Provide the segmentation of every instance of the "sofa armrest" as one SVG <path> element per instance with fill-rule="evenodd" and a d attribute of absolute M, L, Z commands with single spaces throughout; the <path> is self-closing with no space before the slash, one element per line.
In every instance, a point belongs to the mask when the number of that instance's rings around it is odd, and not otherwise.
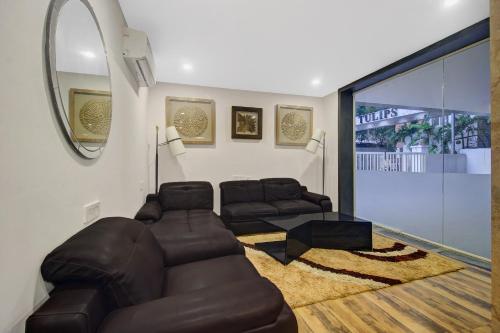
<path fill-rule="evenodd" d="M 179 333 L 212 332 L 225 333 L 242 332 L 271 324 L 277 321 L 285 305 L 282 295 L 278 289 L 266 279 L 258 278 L 241 281 L 215 287 L 200 289 L 190 293 L 176 295 L 137 305 L 116 310 L 107 317 L 100 328 L 99 333 L 135 333 L 139 332 L 158 333 Z"/>
<path fill-rule="evenodd" d="M 150 202 L 155 201 L 159 202 L 159 196 L 156 194 L 148 194 L 146 197 L 146 202 Z"/>
<path fill-rule="evenodd" d="M 161 218 L 162 214 L 162 210 L 159 202 L 158 201 L 150 200 L 152 201 L 147 201 L 140 209 L 135 216 L 135 219 L 143 222 L 147 224 L 153 223 L 157 221 Z"/>
<path fill-rule="evenodd" d="M 244 248 L 231 231 L 222 228 L 219 230 L 212 230 L 206 233 L 201 233 L 193 232 L 181 234 L 169 234 L 161 236 L 156 235 L 160 245 L 164 251 L 165 266 L 173 266 L 183 264 L 195 261 L 205 260 L 222 256 L 238 254 L 245 254 Z"/>
<path fill-rule="evenodd" d="M 77 286 L 60 286 L 53 291 L 50 298 L 36 311 L 26 320 L 26 333 L 58 333 L 62 332 L 91 333 L 97 332 L 99 326 L 103 320 L 113 309 L 108 299 L 101 290 L 95 287 Z"/>
<path fill-rule="evenodd" d="M 316 204 L 321 206 L 323 212 L 331 212 L 332 210 L 332 203 L 329 197 L 324 195 L 314 193 L 305 191 L 306 192 L 302 192 L 302 199 Z"/>

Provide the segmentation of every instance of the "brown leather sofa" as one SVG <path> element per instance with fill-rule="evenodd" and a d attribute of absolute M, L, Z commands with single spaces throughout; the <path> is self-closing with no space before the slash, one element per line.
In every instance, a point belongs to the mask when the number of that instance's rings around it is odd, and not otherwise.
<path fill-rule="evenodd" d="M 283 299 L 281 292 L 266 279 L 261 277 L 242 253 L 218 256 L 213 253 L 206 259 L 199 259 L 195 256 L 205 256 L 195 250 L 191 257 L 184 255 L 181 250 L 174 251 L 181 259 L 169 252 L 171 244 L 165 244 L 168 234 L 152 229 L 137 220 L 115 217 L 103 219 L 80 231 L 50 253 L 45 259 L 41 268 L 43 279 L 56 285 L 50 297 L 26 322 L 26 332 L 31 333 L 183 333 L 206 332 L 230 333 L 237 332 L 260 333 L 277 332 L 290 333 L 298 331 L 295 316 Z M 167 224 L 185 223 L 190 226 L 172 226 L 172 230 L 194 228 L 194 233 L 217 229 L 224 230 L 220 225 L 198 226 L 197 212 L 185 212 L 177 222 L 160 222 Z M 185 208 L 193 207 L 183 201 L 176 203 Z"/>
<path fill-rule="evenodd" d="M 276 231 L 276 228 L 258 219 L 263 217 L 303 214 L 307 213 L 332 212 L 332 203 L 329 197 L 327 196 L 309 192 L 305 186 L 301 186 L 297 180 L 290 178 L 268 178 L 259 180 L 229 181 L 220 183 L 221 203 L 221 217 L 226 226 L 230 229 L 237 235 Z"/>

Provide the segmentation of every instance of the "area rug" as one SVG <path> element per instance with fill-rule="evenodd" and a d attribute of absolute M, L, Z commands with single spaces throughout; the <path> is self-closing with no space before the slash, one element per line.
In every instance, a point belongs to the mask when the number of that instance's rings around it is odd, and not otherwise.
<path fill-rule="evenodd" d="M 266 277 L 274 283 L 282 292 L 287 303 L 294 308 L 372 290 L 383 288 L 449 272 L 465 268 L 462 264 L 431 252 L 426 252 L 377 234 L 373 235 L 374 250 L 370 252 L 318 249 L 311 249 L 305 253 L 298 259 L 285 266 L 265 253 L 255 248 L 254 243 L 285 239 L 285 233 L 273 233 L 237 237 L 245 247 L 247 256 L 262 276 Z"/>

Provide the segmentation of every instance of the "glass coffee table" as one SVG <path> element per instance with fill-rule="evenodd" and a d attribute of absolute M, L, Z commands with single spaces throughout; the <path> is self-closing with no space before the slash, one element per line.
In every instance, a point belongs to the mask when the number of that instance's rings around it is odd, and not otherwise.
<path fill-rule="evenodd" d="M 278 241 L 259 243 L 254 244 L 259 249 L 270 255 L 277 260 L 286 265 L 302 255 L 305 252 L 311 248 L 316 248 L 350 250 L 357 250 L 372 251 L 372 222 L 336 212 L 305 214 L 284 216 L 264 217 L 258 219 L 264 222 L 274 226 L 287 233 L 284 241 Z"/>

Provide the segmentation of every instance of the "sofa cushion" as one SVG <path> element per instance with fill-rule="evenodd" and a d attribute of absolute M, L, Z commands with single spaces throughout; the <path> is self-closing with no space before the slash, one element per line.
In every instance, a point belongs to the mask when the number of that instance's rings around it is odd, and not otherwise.
<path fill-rule="evenodd" d="M 178 210 L 201 209 L 213 210 L 213 188 L 209 182 L 173 182 L 171 183 L 165 183 L 160 186 L 159 193 L 159 200 L 163 210 Z"/>
<path fill-rule="evenodd" d="M 177 232 L 189 232 L 209 228 L 225 228 L 225 226 L 218 216 L 210 210 L 174 210 L 172 211 L 166 211 L 163 213 L 161 218 L 158 222 L 151 226 L 151 230 L 158 230 L 162 229 L 167 230 L 172 227 L 172 233 Z"/>
<path fill-rule="evenodd" d="M 302 200 L 282 200 L 278 201 L 273 201 L 269 203 L 278 209 L 280 215 L 313 213 L 322 212 L 321 206 L 315 204 L 308 201 Z"/>
<path fill-rule="evenodd" d="M 238 220 L 243 220 L 254 219 L 258 217 L 271 216 L 278 216 L 278 209 L 274 207 L 268 203 L 262 202 L 248 202 L 246 203 L 235 203 L 223 206 L 222 209 L 222 216 L 225 218 L 229 218 L 233 221 Z"/>
<path fill-rule="evenodd" d="M 183 220 L 177 220 L 165 218 L 164 217 L 158 222 L 150 225 L 150 230 L 160 242 L 161 245 L 161 240 L 163 235 L 171 235 L 187 233 L 191 232 L 190 227 L 187 221 L 187 219 Z"/>
<path fill-rule="evenodd" d="M 218 228 L 200 232 L 193 232 L 178 234 L 163 234 L 159 240 L 160 244 L 164 250 L 166 266 L 174 266 L 196 261 L 236 254 L 245 254 L 245 249 L 230 230 Z"/>
<path fill-rule="evenodd" d="M 188 211 L 186 210 L 170 210 L 168 211 L 164 211 L 159 222 L 164 223 L 188 223 Z"/>
<path fill-rule="evenodd" d="M 301 198 L 301 188 L 299 183 L 295 179 L 289 178 L 269 178 L 267 179 L 262 179 L 261 181 L 263 185 L 265 198 L 266 202 L 282 200 L 293 200 Z"/>
<path fill-rule="evenodd" d="M 230 284 L 230 283 L 245 280 L 252 279 L 260 276 L 254 267 L 246 257 L 242 255 L 232 255 L 189 263 L 168 268 L 165 275 L 165 286 L 162 294 L 166 297 L 190 292 L 201 289 L 206 288 Z"/>
<path fill-rule="evenodd" d="M 210 210 L 175 210 L 171 211 L 165 211 L 158 222 L 150 225 L 150 229 L 159 242 L 162 247 L 165 242 L 173 237 L 194 232 L 197 233 L 203 233 L 210 237 L 211 231 L 213 228 L 214 232 L 227 229 L 226 228 L 222 221 Z"/>
<path fill-rule="evenodd" d="M 161 297 L 164 280 L 164 261 L 162 249 L 147 226 L 135 220 L 117 217 L 102 219 L 77 233 L 50 253 L 45 259 L 41 268 L 43 278 L 47 281 L 57 284 L 72 282 L 89 283 L 102 286 L 109 297 L 113 298 L 118 306 L 128 306 L 145 302 Z"/>
<path fill-rule="evenodd" d="M 188 222 L 190 227 L 193 232 L 200 231 L 210 228 L 226 229 L 225 225 L 217 215 L 211 210 L 198 210 L 188 210 Z"/>
<path fill-rule="evenodd" d="M 221 204 L 225 205 L 233 203 L 248 202 L 260 202 L 264 201 L 264 194 L 263 187 L 261 182 L 257 180 L 247 180 L 243 181 L 229 181 L 220 183 L 221 195 Z"/>
<path fill-rule="evenodd" d="M 296 320 L 292 311 L 287 306 L 279 289 L 266 279 L 258 277 L 252 279 L 219 285 L 179 295 L 164 298 L 139 306 L 120 309 L 107 316 L 99 329 L 99 333 L 195 333 L 199 332 L 210 333 L 234 333 L 238 332 L 255 333 L 298 333 Z"/>

